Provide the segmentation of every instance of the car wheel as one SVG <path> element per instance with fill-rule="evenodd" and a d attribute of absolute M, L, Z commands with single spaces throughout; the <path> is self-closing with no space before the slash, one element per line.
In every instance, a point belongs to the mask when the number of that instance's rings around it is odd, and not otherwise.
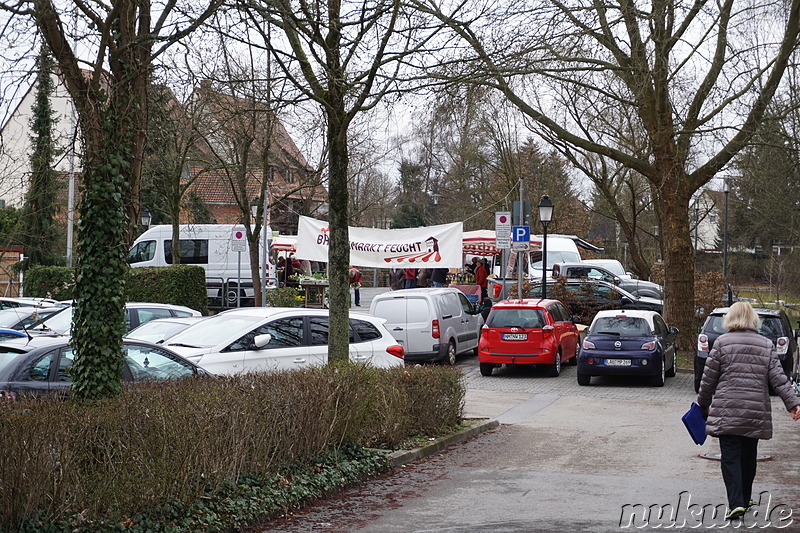
<path fill-rule="evenodd" d="M 660 361 L 660 370 L 658 374 L 652 377 L 652 385 L 656 387 L 663 387 L 665 382 L 665 358 L 661 356 Z"/>
<path fill-rule="evenodd" d="M 676 373 L 677 357 L 677 352 L 676 352 L 673 358 L 673 360 L 672 365 L 670 369 L 666 371 L 665 376 L 668 377 L 675 377 Z"/>
<path fill-rule="evenodd" d="M 481 375 L 484 376 L 491 376 L 493 371 L 494 365 L 493 363 L 479 363 L 479 367 Z"/>
<path fill-rule="evenodd" d="M 577 375 L 577 381 L 580 386 L 586 386 L 590 385 L 591 377 L 590 375 L 585 374 L 578 372 Z"/>
<path fill-rule="evenodd" d="M 447 351 L 447 355 L 445 363 L 453 367 L 456 363 L 456 347 L 455 343 L 451 340 L 448 345 Z"/>
<path fill-rule="evenodd" d="M 703 374 L 705 361 L 703 359 L 703 366 L 698 365 L 699 358 L 695 357 L 694 368 L 694 389 L 696 393 L 700 391 L 699 390 Z"/>
<path fill-rule="evenodd" d="M 549 375 L 552 377 L 559 377 L 561 370 L 561 361 L 562 355 L 560 347 L 555 357 L 555 363 L 550 366 Z"/>

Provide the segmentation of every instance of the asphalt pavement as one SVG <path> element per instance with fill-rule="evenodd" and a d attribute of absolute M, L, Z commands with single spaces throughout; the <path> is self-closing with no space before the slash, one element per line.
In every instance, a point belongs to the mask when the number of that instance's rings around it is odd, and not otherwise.
<path fill-rule="evenodd" d="M 798 457 L 800 423 L 794 423 L 778 397 L 773 398 L 774 439 L 760 442 L 754 495 L 759 502 L 738 526 L 724 522 L 725 492 L 721 477 L 717 439 L 709 438 L 703 446 L 694 445 L 680 419 L 695 397 L 690 372 L 680 372 L 660 388 L 637 379 L 594 378 L 590 386 L 578 386 L 574 366 L 564 366 L 560 377 L 552 378 L 535 369 L 501 369 L 488 378 L 479 374 L 476 357 L 461 357 L 457 363 L 466 381 L 465 417 L 499 420 L 500 426 L 425 458 L 402 466 L 392 474 L 360 485 L 257 530 L 261 532 L 362 532 L 367 533 L 434 532 L 600 532 L 642 530 L 696 531 L 706 529 L 757 529 L 761 531 L 800 531 L 800 461 Z M 362 309 L 368 309 L 369 290 L 362 289 Z"/>

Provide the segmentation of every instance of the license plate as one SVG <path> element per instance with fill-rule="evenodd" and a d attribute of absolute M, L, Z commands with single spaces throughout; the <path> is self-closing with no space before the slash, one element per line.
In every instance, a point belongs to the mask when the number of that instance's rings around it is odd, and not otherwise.
<path fill-rule="evenodd" d="M 605 364 L 607 365 L 605 366 L 631 366 L 631 360 L 629 359 L 607 359 Z"/>
<path fill-rule="evenodd" d="M 503 340 L 514 341 L 527 341 L 527 333 L 507 333 L 502 335 Z"/>

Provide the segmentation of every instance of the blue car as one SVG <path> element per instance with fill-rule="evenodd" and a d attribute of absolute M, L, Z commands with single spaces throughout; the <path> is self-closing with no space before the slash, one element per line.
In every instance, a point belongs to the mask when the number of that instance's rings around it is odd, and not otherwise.
<path fill-rule="evenodd" d="M 597 313 L 582 343 L 578 358 L 577 379 L 579 385 L 589 385 L 593 376 L 607 375 L 616 376 L 644 376 L 649 378 L 654 386 L 661 387 L 665 382 L 665 377 L 674 377 L 676 369 L 676 336 L 678 329 L 674 327 L 668 327 L 660 314 L 654 311 L 638 310 L 605 310 Z"/>

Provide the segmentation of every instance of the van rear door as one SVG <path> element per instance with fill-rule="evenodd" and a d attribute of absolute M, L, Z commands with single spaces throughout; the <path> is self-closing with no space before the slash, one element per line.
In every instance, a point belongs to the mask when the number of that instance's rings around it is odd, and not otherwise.
<path fill-rule="evenodd" d="M 408 340 L 408 330 L 406 322 L 407 310 L 407 300 L 402 294 L 391 298 L 381 299 L 375 302 L 374 309 L 371 314 L 386 320 L 385 327 L 392 335 L 404 348 L 407 352 L 409 351 Z"/>

